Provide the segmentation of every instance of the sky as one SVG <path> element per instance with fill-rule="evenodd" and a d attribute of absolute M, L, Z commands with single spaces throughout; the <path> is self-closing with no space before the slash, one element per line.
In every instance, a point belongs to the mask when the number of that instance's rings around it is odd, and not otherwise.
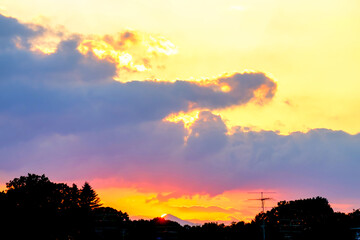
<path fill-rule="evenodd" d="M 260 210 L 260 202 L 252 200 L 258 198 L 263 190 L 272 200 L 265 203 L 269 208 L 279 201 L 320 196 L 327 198 L 336 211 L 349 212 L 360 207 L 360 195 L 356 186 L 360 179 L 360 124 L 360 75 L 358 68 L 360 61 L 360 2 L 356 0 L 309 1 L 269 0 L 182 1 L 168 0 L 135 1 L 111 0 L 63 1 L 41 0 L 0 0 L 0 185 L 3 190 L 7 181 L 28 173 L 45 174 L 51 181 L 82 184 L 87 180 L 98 193 L 104 205 L 125 211 L 134 219 L 158 217 L 166 213 L 194 222 L 215 221 L 229 223 L 233 221 L 250 221 Z"/>

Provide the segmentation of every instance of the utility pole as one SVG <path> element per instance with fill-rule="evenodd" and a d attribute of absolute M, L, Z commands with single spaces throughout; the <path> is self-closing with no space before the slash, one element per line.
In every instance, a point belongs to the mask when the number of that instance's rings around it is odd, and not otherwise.
<path fill-rule="evenodd" d="M 270 200 L 272 200 L 272 198 L 264 197 L 264 193 L 276 193 L 274 192 L 250 192 L 253 193 L 260 193 L 261 195 L 262 196 L 258 199 L 249 199 L 252 200 L 259 200 L 261 201 L 261 205 L 263 216 L 263 222 L 261 226 L 263 235 L 263 240 L 265 240 L 266 236 L 265 231 L 265 221 L 264 217 L 265 211 L 265 201 Z"/>

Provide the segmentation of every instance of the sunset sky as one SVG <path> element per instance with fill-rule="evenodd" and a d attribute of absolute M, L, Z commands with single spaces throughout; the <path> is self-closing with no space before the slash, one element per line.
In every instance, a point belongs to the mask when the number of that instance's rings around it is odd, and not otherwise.
<path fill-rule="evenodd" d="M 270 208 L 279 201 L 319 196 L 326 197 L 335 210 L 347 212 L 360 208 L 360 193 L 357 188 L 360 180 L 360 2 L 356 0 L 321 0 L 313 1 L 265 0 L 183 1 L 167 0 L 62 0 L 0 0 L 0 189 L 4 189 L 6 181 L 28 173 L 45 174 L 51 181 L 82 184 L 87 181 L 95 188 L 104 204 L 126 212 L 133 218 L 151 218 L 170 213 L 180 218 L 197 222 L 211 221 L 228 222 L 243 220 L 250 221 L 260 210 L 260 202 L 249 200 L 260 196 L 254 192 L 267 191 L 274 200 L 266 203 Z"/>

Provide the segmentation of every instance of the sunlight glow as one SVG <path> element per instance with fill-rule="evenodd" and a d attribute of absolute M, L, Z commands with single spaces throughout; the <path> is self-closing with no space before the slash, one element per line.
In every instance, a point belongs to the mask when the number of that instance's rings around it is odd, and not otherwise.
<path fill-rule="evenodd" d="M 171 122 L 176 123 L 182 121 L 184 125 L 184 127 L 187 131 L 187 135 L 184 138 L 184 143 L 186 144 L 188 139 L 192 132 L 191 126 L 195 123 L 194 122 L 198 120 L 199 116 L 200 110 L 193 110 L 195 111 L 184 112 L 182 111 L 177 113 L 173 113 L 164 118 L 163 121 Z"/>
<path fill-rule="evenodd" d="M 99 59 L 108 61 L 116 64 L 116 69 L 117 71 L 116 76 L 113 76 L 114 80 L 125 82 L 133 80 L 133 78 L 127 78 L 123 75 L 134 73 L 143 73 L 148 75 L 141 75 L 144 76 L 153 76 L 152 71 L 157 71 L 159 68 L 157 61 L 158 57 L 163 55 L 167 56 L 172 55 L 177 53 L 177 47 L 170 41 L 161 36 L 155 37 L 137 32 L 131 31 L 127 31 L 113 35 L 103 35 L 105 36 L 95 35 L 85 37 L 79 45 L 77 49 L 82 55 L 92 54 Z M 121 77 L 120 76 L 120 71 L 122 70 Z"/>
<path fill-rule="evenodd" d="M 231 5 L 230 10 L 240 11 L 242 11 L 246 10 L 246 8 L 242 6 L 237 5 L 236 6 L 232 6 Z"/>
<path fill-rule="evenodd" d="M 254 198 L 254 194 L 248 193 L 247 190 L 238 190 L 226 191 L 218 195 L 214 196 L 206 194 L 191 193 L 185 192 L 177 195 L 168 199 L 158 200 L 159 194 L 162 195 L 160 189 L 148 186 L 146 193 L 134 187 L 124 188 L 119 187 L 115 188 L 102 187 L 99 184 L 96 188 L 105 206 L 111 206 L 121 210 L 126 209 L 127 213 L 134 218 L 140 219 L 143 218 L 151 219 L 158 216 L 162 218 L 166 217 L 165 212 L 185 220 L 201 224 L 205 222 L 214 221 L 225 222 L 229 224 L 233 221 L 243 221 L 250 222 L 253 218 L 260 210 L 260 205 L 253 201 L 248 201 L 248 199 Z M 277 201 L 270 201 L 266 204 L 269 208 Z M 279 194 L 275 194 L 271 196 L 281 199 L 284 197 Z M 149 201 L 149 199 L 155 199 L 158 201 Z M 253 190 L 258 192 L 258 189 Z"/>
<path fill-rule="evenodd" d="M 223 85 L 222 87 L 221 85 L 221 91 L 224 92 L 230 92 L 231 91 L 231 87 L 227 85 Z"/>
<path fill-rule="evenodd" d="M 189 130 L 191 126 L 199 117 L 200 110 L 196 110 L 188 112 L 183 112 L 183 111 L 176 113 L 172 113 L 162 120 L 164 121 L 173 122 L 173 123 L 177 123 L 181 121 L 183 122 L 185 128 Z"/>
<path fill-rule="evenodd" d="M 37 46 L 31 49 L 34 51 L 39 51 L 43 53 L 44 54 L 50 55 L 51 54 L 55 53 L 57 49 L 56 47 L 43 47 Z"/>
<path fill-rule="evenodd" d="M 151 52 L 160 53 L 164 54 L 168 56 L 171 55 L 179 53 L 175 45 L 171 42 L 162 37 L 160 37 L 157 39 L 151 36 L 150 35 L 150 40 L 148 44 L 148 51 Z"/>
<path fill-rule="evenodd" d="M 133 59 L 132 55 L 126 52 L 116 49 L 110 44 L 102 40 L 83 40 L 79 45 L 77 49 L 81 53 L 85 55 L 91 52 L 100 59 L 106 59 L 117 64 L 117 73 L 119 76 L 119 70 L 122 68 L 126 69 L 129 71 L 140 72 L 148 70 L 143 64 L 136 64 Z"/>
<path fill-rule="evenodd" d="M 254 99 L 256 103 L 261 105 L 262 104 L 265 102 L 266 102 L 268 94 L 274 94 L 275 88 L 274 90 L 270 90 L 270 89 L 267 85 L 263 84 L 257 89 L 253 91 L 254 96 L 253 100 Z"/>

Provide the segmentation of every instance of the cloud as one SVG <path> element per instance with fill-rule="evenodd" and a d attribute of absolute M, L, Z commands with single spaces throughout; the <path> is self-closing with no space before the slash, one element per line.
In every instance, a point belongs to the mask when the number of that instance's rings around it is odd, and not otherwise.
<path fill-rule="evenodd" d="M 175 45 L 170 41 L 162 37 L 157 38 L 150 36 L 150 40 L 148 44 L 148 52 L 150 52 L 156 54 L 164 54 L 169 56 L 170 55 L 177 54 L 178 52 L 178 51 Z"/>
<path fill-rule="evenodd" d="M 241 212 L 240 210 L 233 208 L 229 208 L 227 209 L 215 206 L 210 206 L 206 207 L 200 206 L 192 206 L 190 207 L 174 207 L 177 209 L 181 211 L 182 212 L 213 212 L 211 213 L 217 212 L 222 213 L 226 213 L 235 214 L 233 213 Z"/>
<path fill-rule="evenodd" d="M 10 18 L 2 17 L 3 26 L 8 22 L 12 29 L 20 30 L 3 31 L 3 39 L 13 44 L 11 48 L 0 52 L 1 72 L 0 82 L 1 86 L 0 91 L 1 98 L 0 107 L 2 127 L 6 126 L 0 140 L 3 144 L 8 144 L 50 134 L 75 134 L 83 132 L 104 130 L 130 124 L 138 124 L 149 121 L 159 121 L 171 113 L 188 110 L 194 107 L 211 109 L 228 107 L 247 103 L 256 97 L 253 92 L 266 86 L 272 92 L 276 87 L 274 82 L 261 73 L 252 73 L 236 74 L 218 80 L 219 82 L 229 84 L 232 89 L 228 92 L 224 92 L 217 89 L 215 84 L 209 86 L 187 81 L 166 82 L 144 81 L 133 81 L 125 83 L 116 82 L 111 78 L 115 75 L 116 64 L 106 59 L 101 60 L 91 54 L 82 55 L 77 49 L 82 42 L 80 37 L 75 36 L 60 43 L 55 53 L 47 55 L 32 51 L 28 48 L 19 48 L 12 40 L 19 38 L 25 42 L 41 33 Z M 133 38 L 129 35 L 127 39 Z"/>
<path fill-rule="evenodd" d="M 2 52 L 13 49 L 15 47 L 29 47 L 29 43 L 26 41 L 30 38 L 40 34 L 44 31 L 40 26 L 24 25 L 19 23 L 16 19 L 4 16 L 0 14 L 0 38 L 1 48 Z"/>
<path fill-rule="evenodd" d="M 112 46 L 117 50 L 125 50 L 131 45 L 138 43 L 140 41 L 139 37 L 140 38 L 136 32 L 130 31 L 125 31 L 121 33 L 120 33 L 116 36 L 115 37 L 111 35 L 105 35 L 103 38 L 103 40 Z"/>
<path fill-rule="evenodd" d="M 131 30 L 127 30 L 114 35 L 99 36 L 95 35 L 89 36 L 82 36 L 82 40 L 79 44 L 78 49 L 83 55 L 91 54 L 100 59 L 104 59 L 113 63 L 116 67 L 117 71 L 115 79 L 122 82 L 133 81 L 129 76 L 136 76 L 135 74 L 141 73 L 148 74 L 154 74 L 159 65 L 158 61 L 159 57 L 177 54 L 177 47 L 169 40 L 161 36 L 153 36 Z"/>
<path fill-rule="evenodd" d="M 158 194 L 157 193 L 156 197 L 153 197 L 146 200 L 146 203 L 154 202 L 158 202 L 161 203 L 166 202 L 171 199 L 182 197 L 182 195 L 177 193 L 161 194 L 162 193 Z"/>
<path fill-rule="evenodd" d="M 191 129 L 191 133 L 187 140 L 186 151 L 187 155 L 187 159 L 196 160 L 200 159 L 206 156 L 211 156 L 219 152 L 225 147 L 227 143 L 227 139 L 226 135 L 227 129 L 220 116 L 216 116 L 209 111 L 200 112 L 198 120 L 194 123 Z"/>
<path fill-rule="evenodd" d="M 53 54 L 44 54 L 31 50 L 30 40 L 44 32 L 43 28 L 19 23 L 16 19 L 0 16 L 0 130 L 0 171 L 9 173 L 32 172 L 44 173 L 59 179 L 84 178 L 88 179 L 117 177 L 138 188 L 149 186 L 161 192 L 173 192 L 171 196 L 195 193 L 206 193 L 214 195 L 233 189 L 268 188 L 330 189 L 329 194 L 351 198 L 360 196 L 352 187 L 358 180 L 360 135 L 350 135 L 344 132 L 324 129 L 315 129 L 305 133 L 294 133 L 284 136 L 272 131 L 243 131 L 241 126 L 230 134 L 221 116 L 214 114 L 213 110 L 243 105 L 253 101 L 263 105 L 274 97 L 277 87 L 276 83 L 262 72 L 235 73 L 210 80 L 206 83 L 186 81 L 165 82 L 143 81 L 117 82 L 112 79 L 116 74 L 116 63 L 106 58 L 100 59 L 90 52 L 84 55 L 77 50 L 83 38 L 75 35 L 61 42 Z M 189 133 L 182 123 L 163 121 L 170 113 L 187 112 L 198 108 L 200 112 Z M 121 35 L 123 41 L 134 41 L 130 33 L 128 37 Z"/>
<path fill-rule="evenodd" d="M 82 158 L 87 158 L 88 148 L 99 149 L 91 157 L 95 162 L 102 161 L 104 148 L 94 139 L 113 137 L 114 141 L 125 146 L 128 140 L 121 138 L 125 135 L 130 139 L 140 137 L 144 141 L 149 138 L 149 142 L 142 146 L 142 151 L 134 151 L 134 159 L 143 159 L 142 155 L 137 153 L 157 151 L 153 156 L 167 157 L 168 151 L 162 152 L 160 142 L 152 142 L 153 134 L 168 141 L 176 143 L 176 147 L 170 149 L 173 154 L 178 146 L 182 148 L 185 131 L 181 125 L 163 123 L 162 119 L 171 113 L 189 110 L 194 107 L 211 109 L 228 107 L 247 103 L 256 97 L 254 92 L 265 87 L 272 93 L 277 85 L 262 73 L 250 73 L 236 74 L 220 78 L 207 85 L 186 81 L 167 82 L 145 81 L 133 81 L 125 83 L 113 81 L 112 77 L 116 75 L 116 63 L 106 58 L 100 59 L 91 53 L 83 54 L 78 49 L 83 42 L 83 36 L 73 35 L 60 42 L 55 52 L 50 54 L 33 51 L 28 43 L 33 39 L 42 35 L 47 30 L 41 27 L 22 24 L 15 19 L 1 16 L 2 31 L 1 40 L 9 44 L 1 45 L 0 54 L 1 69 L 0 86 L 0 127 L 2 131 L 0 138 L 2 158 L 0 166 L 6 169 L 18 169 L 26 162 L 36 167 L 36 159 L 51 158 L 75 164 Z M 189 155 L 204 152 L 206 146 L 201 146 L 201 141 L 197 140 L 198 136 L 188 139 L 194 143 Z M 121 47 L 128 41 L 136 43 L 138 39 L 130 31 L 120 34 Z M 220 90 L 218 84 L 227 84 L 231 89 L 225 92 Z M 61 155 L 61 159 L 47 154 L 61 151 L 68 152 Z M 130 144 L 123 154 L 133 155 Z M 105 157 L 110 159 L 119 157 L 117 151 L 113 150 L 115 155 Z M 169 139 L 169 131 L 173 132 L 175 141 Z M 203 131 L 200 136 L 211 134 Z M 46 160 L 40 160 L 41 164 L 46 164 Z M 116 145 L 117 150 L 122 148 Z M 18 41 L 23 43 L 20 47 Z M 206 117 L 205 111 L 202 115 Z"/>

